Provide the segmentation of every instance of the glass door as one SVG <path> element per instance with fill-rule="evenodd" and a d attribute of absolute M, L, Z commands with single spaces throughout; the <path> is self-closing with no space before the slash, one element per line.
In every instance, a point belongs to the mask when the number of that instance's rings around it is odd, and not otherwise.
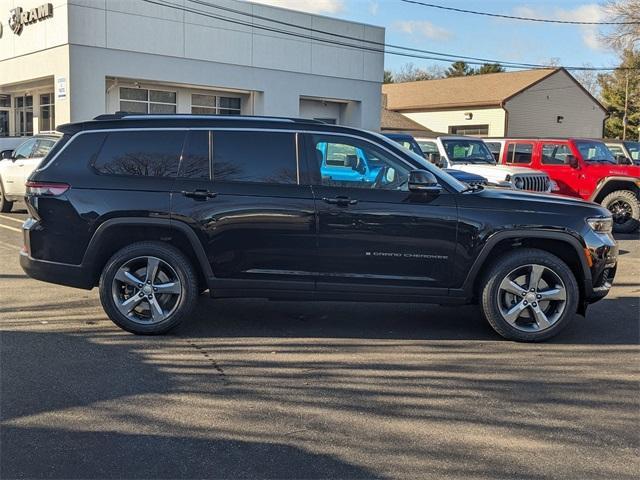
<path fill-rule="evenodd" d="M 0 137 L 6 137 L 10 135 L 10 126 L 11 104 L 11 96 L 4 94 L 0 94 Z"/>

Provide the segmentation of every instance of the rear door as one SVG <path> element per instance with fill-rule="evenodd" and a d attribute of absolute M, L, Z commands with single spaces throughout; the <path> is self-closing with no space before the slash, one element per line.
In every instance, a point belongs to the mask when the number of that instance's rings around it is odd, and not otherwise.
<path fill-rule="evenodd" d="M 221 289 L 314 289 L 314 282 L 311 260 L 316 250 L 315 207 L 311 187 L 302 181 L 303 172 L 299 165 L 297 133 L 289 131 L 213 130 L 190 130 L 183 154 L 180 171 L 172 196 L 172 219 L 189 224 L 196 232 L 204 247 L 215 278 L 214 283 Z"/>
<path fill-rule="evenodd" d="M 335 292 L 411 294 L 435 294 L 444 292 L 451 285 L 457 229 L 457 214 L 455 195 L 444 190 L 441 195 L 433 197 L 411 194 L 408 190 L 407 181 L 411 167 L 390 151 L 368 141 L 354 137 L 329 134 L 307 134 L 305 140 L 305 148 L 311 171 L 315 166 L 316 172 L 312 176 L 318 213 L 318 257 L 315 270 L 319 271 L 318 292 Z M 365 158 L 372 180 L 362 181 L 335 181 L 320 174 L 318 166 L 322 165 L 326 151 L 340 151 L 347 155 L 357 152 Z"/>

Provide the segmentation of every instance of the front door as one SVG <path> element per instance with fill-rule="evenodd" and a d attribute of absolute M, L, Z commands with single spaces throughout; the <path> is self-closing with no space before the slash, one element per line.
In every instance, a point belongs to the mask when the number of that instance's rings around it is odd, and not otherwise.
<path fill-rule="evenodd" d="M 197 233 L 204 246 L 214 277 L 213 283 L 220 289 L 313 289 L 315 278 L 312 271 L 312 262 L 316 247 L 315 206 L 311 187 L 301 183 L 296 133 L 278 132 L 208 130 L 191 130 L 184 150 L 179 177 L 172 194 L 172 219 L 190 224 Z"/>
<path fill-rule="evenodd" d="M 570 196 L 580 196 L 580 180 L 579 176 L 580 172 L 570 164 L 570 158 L 574 153 L 567 142 L 546 142 L 540 146 L 540 166 L 558 186 L 557 193 Z"/>
<path fill-rule="evenodd" d="M 30 167 L 29 163 L 38 139 L 33 138 L 22 143 L 13 153 L 12 163 L 3 173 L 3 181 L 5 188 L 5 193 L 10 196 L 23 196 L 25 192 L 25 176 Z"/>
<path fill-rule="evenodd" d="M 416 294 L 442 293 L 442 289 L 451 287 L 453 259 L 456 244 L 457 214 L 455 196 L 445 191 L 437 196 L 415 195 L 408 191 L 408 176 L 412 168 L 390 151 L 368 141 L 349 136 L 308 134 L 305 142 L 310 171 L 315 169 L 314 191 L 319 220 L 317 269 L 319 273 L 318 291 L 336 291 L 371 292 L 382 286 L 380 291 L 393 292 L 392 285 L 397 287 L 397 293 Z M 345 168 L 359 168 L 367 172 L 366 178 L 359 177 L 356 181 L 345 180 L 346 174 L 338 181 L 320 171 L 327 162 L 327 152 L 335 152 L 330 161 L 337 169 L 341 157 Z M 353 165 L 354 156 L 361 160 Z"/>

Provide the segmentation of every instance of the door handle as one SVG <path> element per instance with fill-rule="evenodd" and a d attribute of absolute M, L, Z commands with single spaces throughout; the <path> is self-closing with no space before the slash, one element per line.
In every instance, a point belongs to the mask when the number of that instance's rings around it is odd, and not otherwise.
<path fill-rule="evenodd" d="M 358 200 L 354 199 L 350 199 L 349 197 L 339 196 L 338 197 L 332 198 L 322 198 L 325 203 L 338 205 L 339 206 L 345 206 L 354 205 L 358 203 Z"/>
<path fill-rule="evenodd" d="M 198 200 L 205 200 L 209 198 L 215 198 L 217 195 L 217 193 L 206 190 L 201 189 L 197 189 L 193 191 L 184 191 L 180 192 L 186 197 L 191 198 Z"/>

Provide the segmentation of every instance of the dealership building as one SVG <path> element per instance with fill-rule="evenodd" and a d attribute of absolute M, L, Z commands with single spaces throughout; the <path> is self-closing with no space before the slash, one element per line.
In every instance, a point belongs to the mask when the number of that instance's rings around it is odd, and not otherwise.
<path fill-rule="evenodd" d="M 100 114 L 117 112 L 292 116 L 319 119 L 329 122 L 377 130 L 380 125 L 381 84 L 383 75 L 383 54 L 371 45 L 384 43 L 384 28 L 234 0 L 209 0 L 205 2 L 189 0 L 59 0 L 48 3 L 41 0 L 0 0 L 0 136 L 26 135 L 55 129 L 56 125 L 90 119 Z"/>

